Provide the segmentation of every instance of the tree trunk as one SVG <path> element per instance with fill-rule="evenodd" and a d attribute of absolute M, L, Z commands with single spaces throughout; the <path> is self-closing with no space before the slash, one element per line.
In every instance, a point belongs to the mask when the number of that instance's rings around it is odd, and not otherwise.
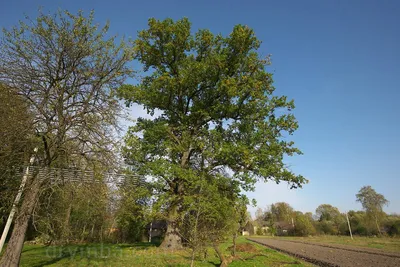
<path fill-rule="evenodd" d="M 179 234 L 179 229 L 178 229 L 176 220 L 178 211 L 178 205 L 179 201 L 172 202 L 172 204 L 168 212 L 168 221 L 167 230 L 163 241 L 160 246 L 161 248 L 166 249 L 174 250 L 178 249 L 182 249 L 182 240 Z M 184 152 L 181 158 L 181 167 L 183 168 L 187 167 L 187 163 L 190 157 L 191 148 Z M 181 194 L 183 190 L 182 183 L 180 185 L 179 180 L 172 185 L 174 195 L 178 195 Z"/>
<path fill-rule="evenodd" d="M 93 237 L 94 235 L 94 230 L 95 226 L 96 225 L 92 224 L 91 233 L 90 235 L 92 243 L 94 239 Z"/>
<path fill-rule="evenodd" d="M 41 181 L 38 178 L 33 180 L 30 187 L 26 189 L 24 198 L 19 212 L 9 241 L 5 252 L 1 260 L 0 265 L 2 267 L 15 267 L 19 266 L 20 259 L 23 246 L 28 225 L 30 219 L 36 202 L 39 195 Z"/>
<path fill-rule="evenodd" d="M 214 249 L 215 250 L 217 254 L 220 259 L 221 262 L 220 267 L 227 267 L 229 262 L 228 261 L 221 251 L 219 247 L 219 245 L 214 243 L 213 245 Z"/>
<path fill-rule="evenodd" d="M 64 223 L 63 231 L 62 233 L 63 237 L 63 241 L 67 243 L 68 245 L 71 231 L 70 226 L 70 220 L 72 209 L 72 199 L 67 209 L 65 218 Z"/>
<path fill-rule="evenodd" d="M 168 223 L 167 230 L 165 234 L 165 237 L 163 241 L 160 246 L 160 248 L 173 250 L 182 249 L 182 243 L 178 228 L 175 220 L 171 221 L 169 219 Z"/>
<path fill-rule="evenodd" d="M 85 222 L 85 224 L 82 231 L 81 235 L 81 239 L 80 241 L 82 244 L 85 239 L 85 233 L 87 224 Z"/>
<path fill-rule="evenodd" d="M 236 254 L 236 244 L 237 236 L 237 232 L 235 232 L 235 234 L 233 236 L 233 250 L 232 254 L 235 258 Z"/>
<path fill-rule="evenodd" d="M 375 217 L 375 221 L 377 228 L 379 236 L 380 235 L 382 235 L 378 222 L 378 219 L 376 214 Z"/>
<path fill-rule="evenodd" d="M 167 228 L 164 239 L 159 248 L 174 250 L 178 249 L 182 249 L 182 242 L 181 237 L 179 234 L 179 229 L 178 229 L 176 220 L 177 214 L 177 207 L 175 204 L 170 210 L 168 216 L 168 223 Z"/>
<path fill-rule="evenodd" d="M 190 267 L 194 267 L 195 254 L 195 250 L 193 247 L 191 255 L 191 262 Z"/>

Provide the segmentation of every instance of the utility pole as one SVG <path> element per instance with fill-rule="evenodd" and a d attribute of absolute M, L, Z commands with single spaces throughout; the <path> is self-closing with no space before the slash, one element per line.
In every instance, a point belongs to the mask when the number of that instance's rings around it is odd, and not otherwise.
<path fill-rule="evenodd" d="M 23 192 L 27 181 L 29 176 L 29 167 L 34 163 L 36 155 L 38 148 L 34 148 L 34 154 L 32 155 L 30 159 L 29 164 L 26 168 L 23 176 L 22 181 L 15 199 L 12 206 L 9 216 L 2 234 L 0 241 L 0 254 L 2 250 L 7 236 L 12 222 L 15 214 L 17 210 L 17 207 L 19 203 Z"/>
<path fill-rule="evenodd" d="M 347 221 L 350 234 L 352 241 L 353 239 L 353 238 L 350 222 L 348 216 L 347 210 L 346 212 L 346 217 Z"/>

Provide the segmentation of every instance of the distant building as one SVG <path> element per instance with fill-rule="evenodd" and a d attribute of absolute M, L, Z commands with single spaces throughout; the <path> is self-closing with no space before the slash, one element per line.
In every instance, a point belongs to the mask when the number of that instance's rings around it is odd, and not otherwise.
<path fill-rule="evenodd" d="M 151 236 L 151 238 L 156 237 L 162 237 L 164 234 L 167 228 L 167 222 L 163 220 L 158 220 L 160 221 L 154 221 L 148 224 L 146 227 L 147 232 L 149 237 Z"/>
<path fill-rule="evenodd" d="M 276 230 L 276 234 L 279 235 L 288 235 L 288 234 L 292 229 L 293 231 L 293 225 L 290 223 L 283 221 L 279 221 L 281 222 L 276 222 L 275 221 L 274 226 Z"/>
<path fill-rule="evenodd" d="M 254 234 L 254 227 L 253 223 L 249 221 L 241 230 L 242 237 L 243 236 L 255 235 Z"/>

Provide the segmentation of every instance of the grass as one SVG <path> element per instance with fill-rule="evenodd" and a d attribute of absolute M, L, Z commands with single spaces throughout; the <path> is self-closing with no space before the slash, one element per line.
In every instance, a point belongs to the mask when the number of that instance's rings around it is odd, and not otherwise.
<path fill-rule="evenodd" d="M 366 247 L 371 248 L 380 249 L 384 251 L 396 252 L 400 252 L 400 238 L 382 237 L 369 237 L 353 236 L 354 240 L 351 240 L 350 236 L 342 236 L 320 235 L 322 236 L 298 237 L 274 237 L 280 239 L 293 240 L 314 242 L 318 242 L 332 244 L 341 244 L 353 246 L 358 247 Z M 260 237 L 267 237 L 265 236 L 257 236 Z M 272 238 L 271 236 L 267 238 Z"/>
<path fill-rule="evenodd" d="M 99 244 L 56 246 L 30 245 L 25 245 L 23 251 L 21 261 L 21 266 L 37 267 L 42 266 L 129 266 L 190 266 L 190 250 L 184 250 L 173 252 L 168 252 L 157 248 L 154 244 L 146 243 L 136 243 L 134 244 Z M 242 237 L 238 239 L 238 244 L 252 244 L 245 246 L 253 248 L 251 252 L 237 252 L 238 256 L 228 266 L 311 266 L 292 257 L 280 253 L 249 241 Z M 218 266 L 220 262 L 214 251 L 210 249 L 206 261 L 197 256 L 194 266 Z M 230 248 L 230 243 L 221 244 L 222 251 L 229 257 L 231 254 Z"/>

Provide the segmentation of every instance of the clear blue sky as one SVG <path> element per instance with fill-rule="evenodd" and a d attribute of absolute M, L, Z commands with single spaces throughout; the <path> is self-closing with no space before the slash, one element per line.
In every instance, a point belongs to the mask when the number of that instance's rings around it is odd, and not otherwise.
<path fill-rule="evenodd" d="M 303 151 L 305 155 L 287 160 L 293 170 L 309 178 L 310 183 L 300 190 L 291 191 L 284 185 L 276 186 L 270 183 L 258 186 L 256 192 L 248 195 L 256 198 L 262 207 L 277 201 L 286 201 L 300 211 L 314 211 L 319 204 L 328 203 L 338 207 L 341 211 L 362 208 L 355 200 L 355 194 L 364 185 L 370 185 L 391 202 L 385 211 L 400 213 L 400 140 L 400 84 L 400 1 L 369 1 L 365 0 L 317 1 L 233 1 L 120 1 L 75 1 L 1 0 L 0 26 L 9 27 L 16 24 L 26 14 L 35 18 L 39 5 L 51 13 L 59 7 L 74 12 L 79 9 L 86 11 L 94 9 L 96 21 L 102 24 L 108 19 L 111 24 L 110 32 L 135 38 L 138 30 L 146 28 L 148 18 L 153 17 L 160 19 L 188 17 L 193 24 L 193 29 L 207 28 L 216 33 L 229 34 L 234 24 L 246 24 L 254 29 L 259 39 L 263 41 L 260 51 L 262 55 L 272 54 L 272 65 L 270 69 L 274 74 L 275 85 L 278 93 L 294 98 L 297 106 L 295 112 L 301 127 L 294 135 L 294 140 Z"/>

